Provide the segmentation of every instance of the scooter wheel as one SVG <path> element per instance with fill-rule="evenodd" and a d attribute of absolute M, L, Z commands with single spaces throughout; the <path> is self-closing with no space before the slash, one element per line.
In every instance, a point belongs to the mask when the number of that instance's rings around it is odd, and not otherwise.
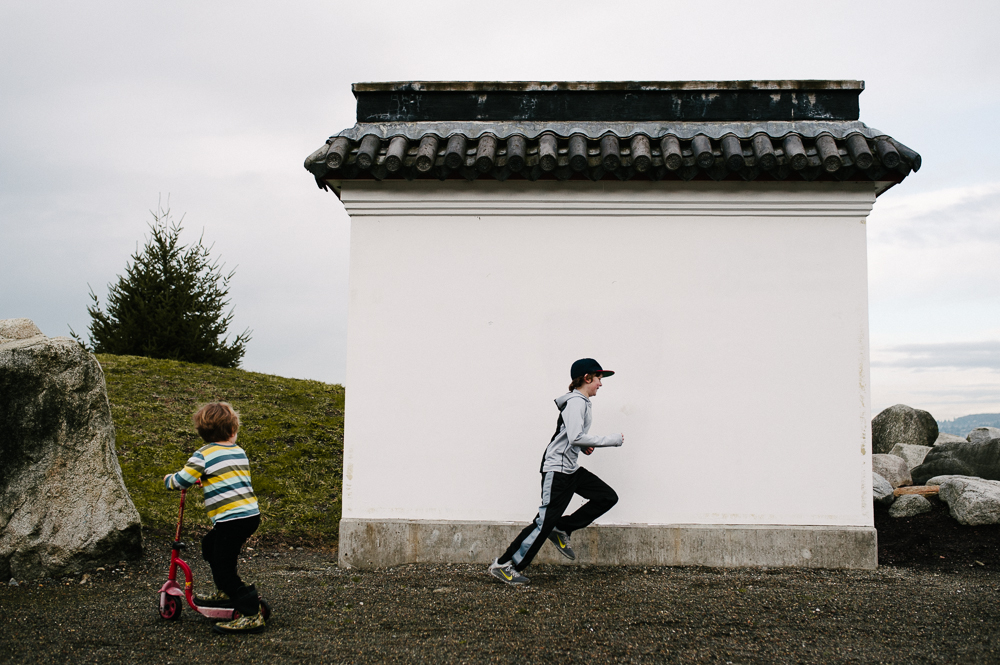
<path fill-rule="evenodd" d="M 158 607 L 161 618 L 168 620 L 176 620 L 180 618 L 182 606 L 181 601 L 177 596 L 166 594 L 161 594 L 161 598 Z"/>

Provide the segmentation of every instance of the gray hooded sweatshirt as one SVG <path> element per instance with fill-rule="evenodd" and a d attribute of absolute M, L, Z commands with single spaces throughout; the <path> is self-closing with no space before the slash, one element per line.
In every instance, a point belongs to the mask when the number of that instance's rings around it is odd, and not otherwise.
<path fill-rule="evenodd" d="M 578 390 L 574 390 L 554 400 L 561 413 L 561 427 L 546 448 L 541 467 L 541 473 L 552 471 L 569 474 L 579 470 L 578 456 L 580 449 L 590 447 L 617 447 L 623 445 L 622 435 L 602 436 L 588 434 L 591 423 L 591 401 Z"/>

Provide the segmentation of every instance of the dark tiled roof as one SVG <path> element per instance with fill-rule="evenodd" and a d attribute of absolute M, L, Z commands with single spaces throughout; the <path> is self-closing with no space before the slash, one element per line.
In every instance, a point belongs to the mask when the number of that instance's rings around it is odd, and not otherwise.
<path fill-rule="evenodd" d="M 330 138 L 304 162 L 321 187 L 351 179 L 556 179 L 601 179 L 864 180 L 893 184 L 920 167 L 920 155 L 858 120 L 858 97 L 865 86 L 859 81 L 689 81 L 685 82 L 403 82 L 354 84 L 353 91 L 358 100 L 358 124 Z"/>
<path fill-rule="evenodd" d="M 900 143 L 860 122 L 802 122 L 746 123 L 467 123 L 426 122 L 385 124 L 364 122 L 335 136 L 306 159 L 305 167 L 314 174 L 320 187 L 326 187 L 326 180 L 376 179 L 478 179 L 610 179 L 815 180 L 861 180 L 897 182 L 920 167 L 920 155 Z"/>

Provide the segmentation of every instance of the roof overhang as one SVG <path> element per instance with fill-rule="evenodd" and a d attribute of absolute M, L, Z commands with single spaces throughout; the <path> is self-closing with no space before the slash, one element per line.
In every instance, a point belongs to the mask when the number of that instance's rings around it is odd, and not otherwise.
<path fill-rule="evenodd" d="M 322 188 L 352 179 L 527 179 L 681 179 L 874 180 L 879 193 L 920 168 L 919 154 L 859 121 L 858 101 L 863 81 L 786 81 L 559 82 L 408 82 L 358 83 L 351 87 L 358 101 L 358 124 L 331 137 L 305 164 Z"/>

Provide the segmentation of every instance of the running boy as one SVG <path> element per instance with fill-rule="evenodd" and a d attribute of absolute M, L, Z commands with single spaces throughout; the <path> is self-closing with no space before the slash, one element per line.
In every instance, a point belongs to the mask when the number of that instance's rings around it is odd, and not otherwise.
<path fill-rule="evenodd" d="M 236 443 L 240 423 L 238 415 L 227 402 L 216 402 L 205 406 L 193 416 L 195 427 L 206 444 L 193 454 L 182 470 L 164 477 L 166 489 L 181 489 L 191 487 L 200 478 L 203 487 L 205 508 L 214 526 L 202 540 L 202 556 L 209 563 L 217 590 L 209 596 L 197 596 L 198 605 L 233 607 L 242 615 L 232 621 L 213 625 L 213 631 L 220 633 L 257 633 L 266 627 L 255 585 L 245 585 L 237 573 L 238 556 L 245 542 L 259 527 L 261 520 L 257 502 L 251 483 L 248 457 Z"/>
<path fill-rule="evenodd" d="M 544 452 L 541 467 L 541 505 L 535 519 L 515 539 L 504 553 L 489 566 L 489 573 L 509 585 L 525 585 L 531 581 L 521 573 L 531 562 L 546 539 L 550 540 L 562 554 L 571 560 L 576 560 L 570 545 L 571 532 L 585 527 L 612 508 L 619 501 L 615 491 L 595 475 L 577 464 L 579 451 L 589 456 L 596 447 L 622 446 L 624 435 L 602 436 L 590 435 L 591 415 L 591 399 L 602 385 L 602 378 L 614 375 L 613 371 L 604 370 L 595 359 L 586 358 L 575 361 L 571 368 L 570 392 L 554 400 L 560 412 L 555 433 Z M 589 500 L 570 516 L 562 516 L 575 493 Z"/>

